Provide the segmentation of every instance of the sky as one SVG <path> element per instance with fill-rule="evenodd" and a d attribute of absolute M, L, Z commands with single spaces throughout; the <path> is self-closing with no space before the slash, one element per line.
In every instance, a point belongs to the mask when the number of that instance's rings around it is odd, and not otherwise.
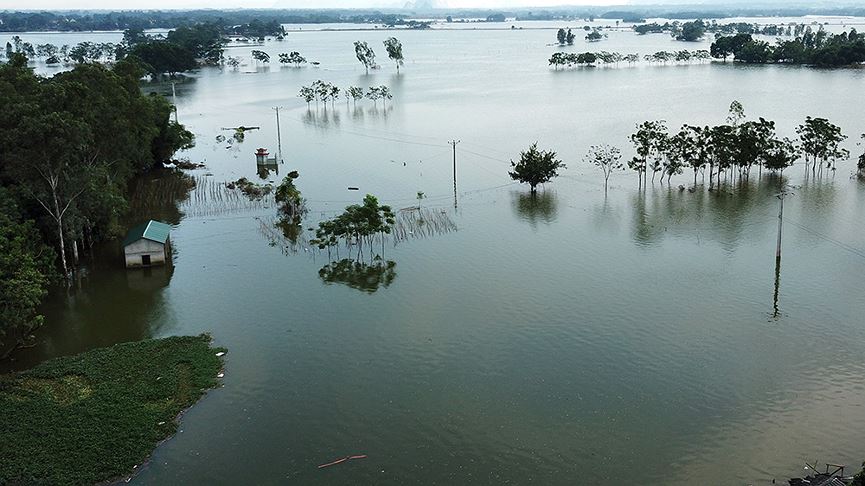
<path fill-rule="evenodd" d="M 0 10 L 22 10 L 45 9 L 49 10 L 64 9 L 107 9 L 111 10 L 152 9 L 224 8 L 353 8 L 376 7 L 402 7 L 406 0 L 123 0 L 119 2 L 115 0 L 0 0 Z M 455 8 L 502 8 L 565 5 L 608 5 L 633 3 L 629 0 L 438 0 L 435 4 Z"/>

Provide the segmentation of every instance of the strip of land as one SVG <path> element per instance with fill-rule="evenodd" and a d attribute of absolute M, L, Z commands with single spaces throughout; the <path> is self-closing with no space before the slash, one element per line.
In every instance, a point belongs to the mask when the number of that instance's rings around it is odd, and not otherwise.
<path fill-rule="evenodd" d="M 219 356 L 225 350 L 211 347 L 211 337 L 202 335 L 127 343 L 48 361 L 28 371 L 0 376 L 0 484 L 94 484 L 128 476 L 148 458 L 157 444 L 175 433 L 179 414 L 192 405 L 209 389 L 217 386 L 217 375 L 224 364 Z"/>

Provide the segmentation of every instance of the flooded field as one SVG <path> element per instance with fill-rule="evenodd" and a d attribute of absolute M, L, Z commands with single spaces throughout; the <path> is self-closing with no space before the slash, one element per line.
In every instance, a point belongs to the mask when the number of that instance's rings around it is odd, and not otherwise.
<path fill-rule="evenodd" d="M 843 127 L 852 154 L 865 127 L 865 70 L 698 63 L 553 70 L 546 61 L 557 49 L 647 54 L 660 50 L 707 49 L 709 43 L 682 44 L 664 36 L 610 30 L 607 40 L 559 48 L 551 24 L 514 23 L 516 29 L 401 31 L 291 31 L 284 41 L 226 49 L 241 60 L 239 68 L 205 68 L 175 86 L 179 120 L 197 135 L 197 146 L 182 155 L 207 167 L 188 172 L 190 180 L 141 180 L 156 196 L 138 206 L 131 219 L 156 217 L 173 224 L 174 266 L 128 273 L 121 265 L 118 244 L 109 244 L 72 292 L 55 292 L 46 305 L 47 327 L 40 331 L 38 347 L 19 354 L 16 367 L 121 341 L 211 332 L 217 345 L 229 348 L 224 385 L 183 416 L 182 432 L 159 448 L 134 484 L 627 484 L 762 484 L 801 473 L 804 459 L 859 465 L 865 455 L 865 291 L 865 183 L 852 177 L 855 161 L 840 162 L 836 172 L 808 178 L 801 164 L 785 171 L 783 179 L 765 172 L 709 192 L 702 175 L 694 192 L 677 188 L 692 183 L 690 172 L 639 190 L 634 172 L 615 173 L 605 196 L 602 173 L 581 160 L 591 144 L 610 143 L 633 155 L 628 136 L 641 121 L 663 119 L 672 127 L 723 123 L 732 100 L 740 100 L 748 116 L 775 120 L 779 134 L 792 137 L 806 116 L 822 116 Z M 292 169 L 310 210 L 302 228 L 313 227 L 369 193 L 398 210 L 419 205 L 448 219 L 457 228 L 388 244 L 382 261 L 341 265 L 310 245 L 290 246 L 266 230 L 277 214 L 273 201 L 234 202 L 218 197 L 222 183 L 240 178 L 277 183 Z M 510 161 L 534 142 L 556 151 L 569 168 L 535 197 L 508 177 Z M 317 79 L 344 87 L 388 86 L 395 97 L 389 101 L 308 105 L 296 94 Z M 777 192 L 783 186 L 795 193 L 786 200 L 783 263 L 776 281 Z M 353 54 L 356 39 L 370 42 L 382 67 L 367 75 Z M 393 34 L 402 41 L 407 62 L 398 75 L 381 42 Z M 76 43 L 93 34 L 23 34 L 31 42 Z M 254 155 L 259 146 L 285 161 L 261 178 Z M 277 53 L 297 51 L 320 66 L 284 67 L 276 63 Z M 356 453 L 367 457 L 321 470 L 316 466 Z M 251 61 L 252 48 L 271 53 L 270 66 Z M 229 145 L 233 127 L 259 127 Z M 828 19 L 836 31 L 863 19 Z M 453 170 L 453 141 L 458 139 L 456 194 Z M 119 41 L 120 33 L 106 33 L 99 41 Z M 170 83 L 148 88 L 171 95 Z"/>

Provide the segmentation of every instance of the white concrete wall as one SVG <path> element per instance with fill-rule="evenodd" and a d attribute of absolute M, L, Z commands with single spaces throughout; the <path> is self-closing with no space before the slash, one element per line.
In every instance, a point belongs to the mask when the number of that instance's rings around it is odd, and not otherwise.
<path fill-rule="evenodd" d="M 145 239 L 141 239 L 125 247 L 124 252 L 127 267 L 138 267 L 142 266 L 142 255 L 150 255 L 151 265 L 162 265 L 166 263 L 167 253 L 167 245 L 162 244 Z"/>

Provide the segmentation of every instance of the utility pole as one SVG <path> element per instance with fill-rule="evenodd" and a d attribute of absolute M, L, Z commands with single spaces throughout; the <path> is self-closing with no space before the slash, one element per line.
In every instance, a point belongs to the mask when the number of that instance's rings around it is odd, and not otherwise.
<path fill-rule="evenodd" d="M 783 190 L 775 196 L 780 200 L 780 205 L 778 219 L 778 231 L 776 251 L 776 255 L 775 278 L 774 287 L 773 318 L 777 319 L 780 315 L 779 304 L 780 274 L 781 262 L 781 254 L 782 237 L 784 200 L 786 196 L 794 194 Z"/>
<path fill-rule="evenodd" d="M 775 196 L 780 200 L 780 205 L 778 219 L 778 232 L 777 239 L 776 256 L 776 260 L 780 263 L 781 256 L 782 240 L 783 218 L 784 201 L 785 197 L 793 194 L 787 191 L 783 191 Z"/>
<path fill-rule="evenodd" d="M 283 163 L 282 151 L 281 146 L 281 135 L 280 124 L 279 111 L 280 107 L 273 107 L 276 113 L 276 121 L 278 141 L 278 155 L 280 163 Z"/>
<path fill-rule="evenodd" d="M 453 172 L 454 194 L 454 205 L 456 210 L 457 204 L 457 171 L 456 173 L 457 168 L 456 147 L 461 141 L 455 139 L 447 143 L 453 146 Z"/>

